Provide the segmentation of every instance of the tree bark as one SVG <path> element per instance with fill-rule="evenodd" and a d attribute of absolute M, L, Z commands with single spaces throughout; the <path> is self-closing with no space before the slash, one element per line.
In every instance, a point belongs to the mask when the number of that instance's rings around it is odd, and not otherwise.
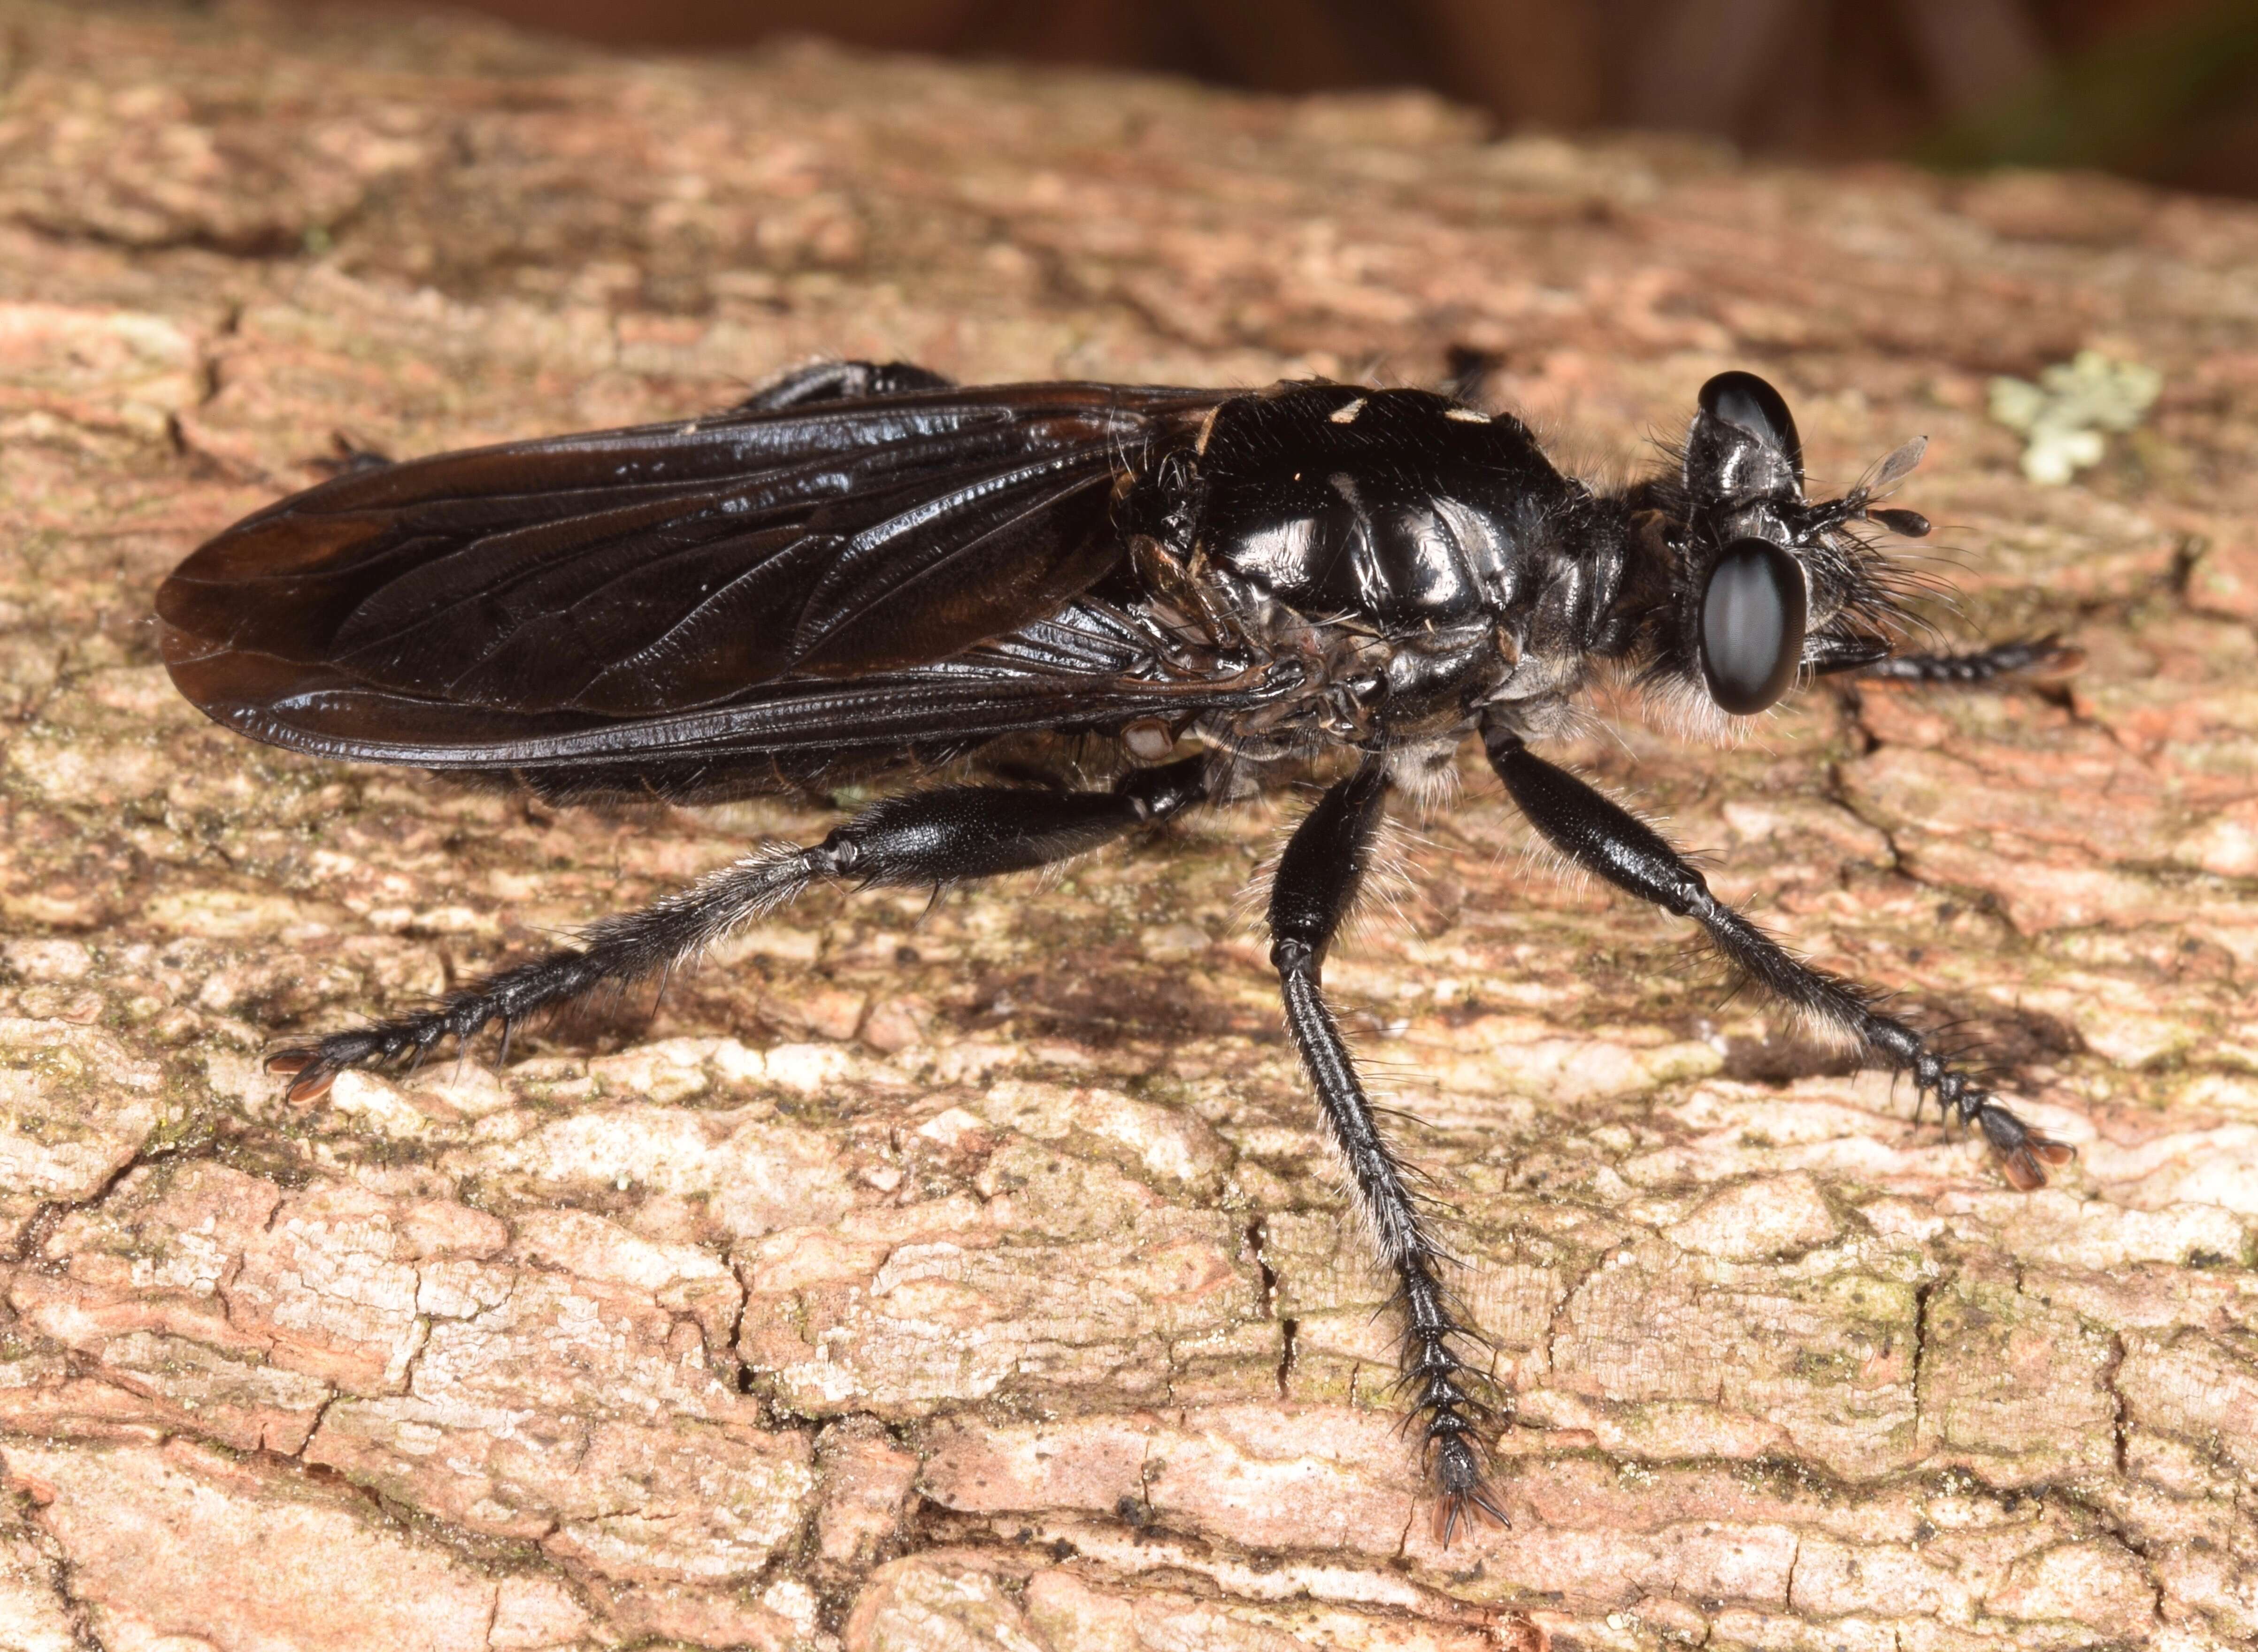
<path fill-rule="evenodd" d="M 0 1645 L 14 1648 L 1036 1647 L 2229 1647 L 2258 1634 L 2258 212 L 2087 178 L 1800 172 L 1661 141 L 1502 140 L 1426 96 L 1259 101 L 1165 82 L 785 51 L 705 63 L 609 58 L 465 23 L 4 3 L 9 79 L 0 123 L 0 1230 L 10 1244 L 0 1370 Z M 1940 521 L 1950 638 L 2063 629 L 2089 660 L 2066 690 L 1810 691 L 1730 750 L 1649 732 L 1622 699 L 1565 754 L 1706 854 L 1719 892 L 1987 1060 L 2019 1109 L 2081 1155 L 2034 1195 L 1694 960 L 1672 922 L 1551 876 L 1473 754 L 1462 797 L 1402 840 L 1406 892 L 1328 971 L 1462 1258 L 1456 1284 L 1495 1348 L 1498 1492 L 1515 1524 L 1437 1548 L 1388 1386 L 1393 1329 L 1338 1197 L 1241 895 L 1298 803 L 1208 813 L 1166 838 L 950 898 L 818 892 L 648 999 L 406 1077 L 348 1076 L 321 1106 L 289 1108 L 259 1063 L 272 1039 L 401 1004 L 827 817 L 782 803 L 654 814 L 557 810 L 256 748 L 205 722 L 171 691 L 146 618 L 156 581 L 207 534 L 316 475 L 335 434 L 395 454 L 697 413 L 817 355 L 911 359 L 958 376 L 1247 384 L 1312 374 L 1437 381 L 1457 346 L 1493 361 L 1485 387 L 1596 472 L 1653 463 L 1707 373 L 1740 363 L 1782 384 L 1823 482 L 1926 432 L 1931 457 L 1900 499 Z M 1985 390 L 2091 345 L 2163 372 L 2159 407 L 2074 486 L 2031 486 Z"/>

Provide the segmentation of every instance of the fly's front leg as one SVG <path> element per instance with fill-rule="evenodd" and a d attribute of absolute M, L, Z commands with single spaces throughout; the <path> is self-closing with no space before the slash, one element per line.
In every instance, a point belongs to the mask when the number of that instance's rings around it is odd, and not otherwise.
<path fill-rule="evenodd" d="M 1269 905 L 1273 963 L 1280 976 L 1288 1030 L 1317 1094 L 1328 1136 L 1346 1165 L 1353 1197 L 1385 1265 L 1395 1273 L 1406 1322 L 1403 1369 L 1406 1384 L 1416 1390 L 1415 1416 L 1423 1417 L 1440 1497 L 1434 1519 L 1438 1537 L 1446 1544 L 1460 1520 L 1504 1520 L 1484 1484 L 1482 1450 L 1473 1437 L 1485 1409 L 1469 1392 L 1469 1369 L 1456 1345 L 1468 1335 L 1456 1319 L 1438 1273 L 1445 1259 L 1407 1187 L 1403 1169 L 1383 1136 L 1320 984 L 1322 961 L 1367 869 L 1383 810 L 1387 783 L 1384 763 L 1369 761 L 1356 775 L 1333 786 L 1296 831 L 1277 868 Z"/>
<path fill-rule="evenodd" d="M 1935 1095 L 1941 1112 L 1979 1127 L 2012 1185 L 2026 1192 L 2045 1184 L 2045 1166 L 2067 1163 L 2072 1150 L 2027 1125 L 1937 1053 L 1914 1029 L 1874 1008 L 1871 991 L 1803 963 L 1752 921 L 1712 896 L 1701 875 L 1648 826 L 1573 775 L 1537 757 L 1510 731 L 1490 726 L 1483 731 L 1490 761 L 1520 809 L 1542 835 L 1573 862 L 1633 894 L 1699 923 L 1729 961 L 1778 996 L 1854 1038 L 1874 1062 L 1913 1074 L 1921 1095 Z"/>
<path fill-rule="evenodd" d="M 599 987 L 648 978 L 688 961 L 739 925 L 793 898 L 818 878 L 842 879 L 860 886 L 946 884 L 1035 868 L 1075 856 L 1144 824 L 1162 821 L 1204 798 L 1208 791 L 1204 758 L 1131 772 L 1106 793 L 959 787 L 904 794 L 874 805 L 812 847 L 770 845 L 643 910 L 597 922 L 577 947 L 561 948 L 453 991 L 431 1008 L 280 1053 L 269 1066 L 293 1075 L 288 1094 L 294 1102 L 316 1097 L 347 1067 L 424 1055 L 450 1035 L 465 1042 L 494 1021 L 508 1030 L 531 1015 L 581 996 Z"/>

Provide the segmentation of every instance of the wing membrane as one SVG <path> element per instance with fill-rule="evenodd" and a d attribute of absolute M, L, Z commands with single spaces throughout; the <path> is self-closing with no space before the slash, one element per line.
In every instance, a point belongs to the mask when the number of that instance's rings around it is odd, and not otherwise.
<path fill-rule="evenodd" d="M 621 764 L 640 752 L 718 757 L 822 743 L 874 744 L 1095 720 L 1160 699 L 1174 704 L 1194 685 L 1140 679 L 1119 647 L 1054 647 L 1046 660 L 992 643 L 1047 623 L 1122 562 L 1107 514 L 1115 474 L 1170 419 L 1197 415 L 1218 393 L 1046 384 L 918 392 L 447 454 L 337 479 L 280 502 L 224 532 L 183 563 L 159 593 L 167 661 L 182 691 L 213 716 L 260 739 L 329 754 L 452 768 Z"/>

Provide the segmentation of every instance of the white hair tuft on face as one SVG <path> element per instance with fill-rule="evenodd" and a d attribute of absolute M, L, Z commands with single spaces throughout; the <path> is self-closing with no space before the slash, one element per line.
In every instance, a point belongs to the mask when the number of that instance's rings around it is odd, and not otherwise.
<path fill-rule="evenodd" d="M 1686 742 L 1727 747 L 1739 746 L 1755 732 L 1772 708 L 1755 716 L 1734 716 L 1719 706 L 1701 681 L 1674 673 L 1651 677 L 1637 684 L 1640 713 L 1648 725 Z"/>

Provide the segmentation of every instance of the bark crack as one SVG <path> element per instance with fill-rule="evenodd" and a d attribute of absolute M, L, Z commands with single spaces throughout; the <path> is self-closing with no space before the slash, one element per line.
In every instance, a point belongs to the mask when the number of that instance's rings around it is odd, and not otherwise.
<path fill-rule="evenodd" d="M 1267 1217 L 1258 1214 L 1247 1225 L 1244 1235 L 1259 1274 L 1259 1308 L 1262 1317 L 1278 1322 L 1281 1334 L 1280 1354 L 1275 1373 L 1276 1391 L 1282 1399 L 1287 1396 L 1297 1356 L 1298 1317 L 1279 1317 L 1277 1311 L 1279 1277 L 1267 1258 Z"/>
<path fill-rule="evenodd" d="M 75 1211 L 90 1209 L 103 1203 L 130 1173 L 147 1163 L 181 1152 L 181 1143 L 145 1145 L 130 1155 L 87 1195 L 78 1199 L 43 1201 L 20 1230 L 19 1240 L 13 1255 L 0 1256 L 0 1260 L 25 1264 L 32 1263 L 45 1245 L 46 1241 L 65 1216 Z"/>
<path fill-rule="evenodd" d="M 329 1397 L 322 1401 L 316 1408 L 303 1439 L 295 1451 L 288 1455 L 293 1458 L 302 1462 L 323 1427 L 330 1411 L 337 1405 L 350 1396 L 333 1390 Z"/>
<path fill-rule="evenodd" d="M 1923 1414 L 1923 1380 L 1925 1371 L 1930 1300 L 1939 1280 L 1924 1280 L 1915 1287 L 1910 1383 L 1912 1392 L 1914 1450 L 1919 1451 L 1921 1436 Z"/>
<path fill-rule="evenodd" d="M 738 1301 L 729 1325 L 724 1356 L 733 1370 L 734 1386 L 740 1394 L 754 1394 L 758 1372 L 756 1367 L 742 1359 L 738 1351 L 741 1347 L 745 1317 L 749 1308 L 750 1294 L 742 1280 L 737 1279 Z"/>
<path fill-rule="evenodd" d="M 2127 1357 L 2127 1344 L 2122 1332 L 2112 1336 L 2109 1358 L 2100 1372 L 2101 1383 L 2112 1403 L 2113 1467 L 2120 1478 L 2128 1478 L 2128 1452 L 2129 1415 L 2127 1403 L 2117 1380 Z"/>

